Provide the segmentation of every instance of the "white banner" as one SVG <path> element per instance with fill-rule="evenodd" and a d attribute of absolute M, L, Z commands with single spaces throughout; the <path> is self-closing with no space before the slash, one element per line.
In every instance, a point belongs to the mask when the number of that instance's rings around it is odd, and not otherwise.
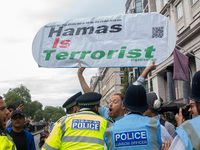
<path fill-rule="evenodd" d="M 58 68 L 59 67 L 78 67 L 78 62 L 81 62 L 82 67 L 91 67 L 95 68 L 104 67 L 120 67 L 147 66 L 155 59 L 156 65 L 161 63 L 170 56 L 174 49 L 176 41 L 176 33 L 174 27 L 167 17 L 157 13 L 141 13 L 139 14 L 131 14 L 100 17 L 71 20 L 61 23 L 53 22 L 55 23 L 50 23 L 41 28 L 34 39 L 32 48 L 33 56 L 39 66 L 44 67 Z"/>

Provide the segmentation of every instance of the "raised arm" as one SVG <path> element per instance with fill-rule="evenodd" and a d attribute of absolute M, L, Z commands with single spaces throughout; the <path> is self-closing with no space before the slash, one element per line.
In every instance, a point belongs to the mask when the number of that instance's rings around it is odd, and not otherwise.
<path fill-rule="evenodd" d="M 156 69 L 155 62 L 155 60 L 153 60 L 151 65 L 146 67 L 145 69 L 140 76 L 140 77 L 145 78 L 146 78 L 149 72 L 151 72 L 151 71 Z"/>
<path fill-rule="evenodd" d="M 83 91 L 84 91 L 84 93 L 92 92 L 92 91 L 87 84 L 84 77 L 83 76 L 83 71 L 86 69 L 81 67 L 81 63 L 79 63 L 79 68 L 77 73 L 78 75 L 79 81 Z"/>
<path fill-rule="evenodd" d="M 136 81 L 132 84 L 137 85 L 142 85 L 144 83 L 147 76 L 150 71 L 151 73 L 151 71 L 156 69 L 155 62 L 154 60 L 153 60 L 151 65 L 146 67 L 145 69 L 140 76 L 141 77 L 138 77 L 137 81 Z"/>

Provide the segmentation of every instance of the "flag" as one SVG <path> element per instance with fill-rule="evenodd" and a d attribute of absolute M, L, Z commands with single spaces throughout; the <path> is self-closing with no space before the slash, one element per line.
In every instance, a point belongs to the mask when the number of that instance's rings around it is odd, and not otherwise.
<path fill-rule="evenodd" d="M 189 76 L 189 70 L 188 65 L 189 61 L 187 56 L 183 55 L 180 51 L 175 48 L 173 53 L 174 55 L 174 70 L 173 79 L 175 80 L 179 80 L 188 81 L 188 82 L 190 81 Z"/>

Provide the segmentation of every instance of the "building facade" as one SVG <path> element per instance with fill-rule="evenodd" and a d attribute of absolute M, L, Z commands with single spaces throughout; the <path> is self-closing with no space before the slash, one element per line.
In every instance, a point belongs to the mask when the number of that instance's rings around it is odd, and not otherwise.
<path fill-rule="evenodd" d="M 123 68 L 100 68 L 99 71 L 99 75 L 97 76 L 93 76 L 90 82 L 90 87 L 94 92 L 98 92 L 98 93 L 102 94 L 101 106 L 102 105 L 108 106 L 109 100 L 112 95 L 112 94 L 117 93 L 121 93 L 121 91 L 123 88 L 123 77 L 124 73 Z"/>
<path fill-rule="evenodd" d="M 177 34 L 176 48 L 185 55 L 189 58 L 189 64 L 190 80 L 196 71 L 200 70 L 200 0 L 127 0 L 126 5 L 126 13 L 140 13 L 157 12 L 169 18 L 173 24 L 176 30 Z M 174 62 L 172 54 L 168 59 L 159 65 L 158 65 L 156 70 L 151 73 L 148 77 L 147 81 L 148 85 L 148 92 L 154 91 L 160 95 L 163 98 L 165 102 L 169 102 L 175 100 L 178 102 L 188 103 L 189 101 L 190 88 L 191 82 L 187 82 L 183 81 L 173 80 L 173 64 Z"/>
<path fill-rule="evenodd" d="M 159 94 L 163 98 L 165 102 L 175 101 L 183 103 L 188 103 L 189 99 L 191 80 L 192 77 L 196 71 L 200 70 L 200 0 L 127 0 L 125 6 L 126 8 L 125 13 L 140 13 L 157 12 L 169 18 L 173 24 L 176 30 L 177 34 L 176 48 L 185 55 L 189 58 L 189 62 L 190 82 L 181 81 L 177 80 L 173 80 L 173 65 L 174 61 L 172 55 L 165 61 L 157 66 L 157 69 L 149 74 L 145 86 L 147 92 L 153 91 Z M 103 97 L 102 100 L 102 104 L 108 106 L 109 99 L 113 93 L 120 93 L 123 88 L 122 79 L 123 81 L 123 69 L 117 68 L 100 68 L 99 71 L 99 76 L 92 77 L 90 85 L 92 90 L 101 93 Z M 141 73 L 144 70 L 141 68 L 134 68 L 129 74 L 131 83 L 133 83 Z"/>

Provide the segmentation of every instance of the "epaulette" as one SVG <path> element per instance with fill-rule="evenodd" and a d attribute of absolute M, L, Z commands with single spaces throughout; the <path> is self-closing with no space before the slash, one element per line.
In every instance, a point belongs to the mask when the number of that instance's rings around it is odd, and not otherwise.
<path fill-rule="evenodd" d="M 57 121 L 56 122 L 55 124 L 61 123 L 60 122 L 64 119 L 66 118 L 70 115 L 66 115 L 62 117 Z"/>
<path fill-rule="evenodd" d="M 6 133 L 6 131 L 5 130 L 1 130 L 0 128 L 0 136 L 7 136 Z"/>
<path fill-rule="evenodd" d="M 114 121 L 110 119 L 106 118 L 103 119 L 105 119 L 112 124 L 113 122 L 114 124 Z"/>

